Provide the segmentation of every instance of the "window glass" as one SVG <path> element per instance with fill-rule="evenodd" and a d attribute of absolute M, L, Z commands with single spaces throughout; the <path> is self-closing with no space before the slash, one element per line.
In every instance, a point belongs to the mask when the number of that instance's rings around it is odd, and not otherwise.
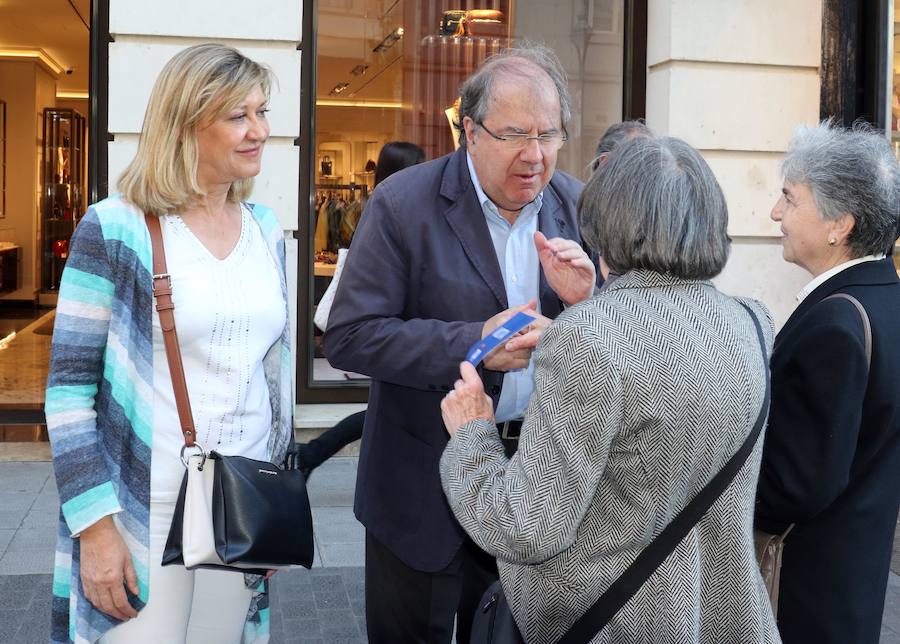
<path fill-rule="evenodd" d="M 428 160 L 453 152 L 456 136 L 451 125 L 459 84 L 483 59 L 511 44 L 525 40 L 546 44 L 557 52 L 569 76 L 573 115 L 568 141 L 559 154 L 558 168 L 584 179 L 598 140 L 607 127 L 622 118 L 623 0 L 321 0 L 316 3 L 316 37 L 315 130 L 312 157 L 315 197 L 308 228 L 314 250 L 312 307 L 318 305 L 332 278 L 339 249 L 349 247 L 369 193 L 374 189 L 378 157 L 384 143 L 404 140 L 421 146 Z M 365 381 L 360 376 L 332 369 L 322 348 L 321 332 L 314 328 L 309 341 L 310 383 Z"/>

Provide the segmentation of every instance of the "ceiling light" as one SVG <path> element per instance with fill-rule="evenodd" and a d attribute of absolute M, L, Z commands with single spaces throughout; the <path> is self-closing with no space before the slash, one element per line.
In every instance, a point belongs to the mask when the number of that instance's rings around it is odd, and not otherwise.
<path fill-rule="evenodd" d="M 61 99 L 88 99 L 89 97 L 88 92 L 80 91 L 58 91 L 56 94 L 56 98 Z"/>
<path fill-rule="evenodd" d="M 350 71 L 351 75 L 356 76 L 360 76 L 365 74 L 369 68 L 369 64 L 359 64 Z"/>
<path fill-rule="evenodd" d="M 30 59 L 39 63 L 54 74 L 59 75 L 63 70 L 62 66 L 46 52 L 42 49 L 12 48 L 2 48 L 0 51 L 0 59 Z"/>
<path fill-rule="evenodd" d="M 356 100 L 319 99 L 316 102 L 317 107 L 347 107 L 366 108 L 389 109 L 402 109 L 403 105 L 401 102 L 391 101 Z"/>
<path fill-rule="evenodd" d="M 329 93 L 331 95 L 337 95 L 345 91 L 350 85 L 350 83 L 346 82 L 336 84 Z"/>
<path fill-rule="evenodd" d="M 380 53 L 390 48 L 403 37 L 404 33 L 403 27 L 399 27 L 384 37 L 384 38 L 372 51 L 375 53 Z"/>

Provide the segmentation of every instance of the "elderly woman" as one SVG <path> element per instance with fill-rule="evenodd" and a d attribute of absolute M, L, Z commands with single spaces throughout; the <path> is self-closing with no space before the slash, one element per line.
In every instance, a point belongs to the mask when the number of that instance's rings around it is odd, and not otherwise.
<path fill-rule="evenodd" d="M 62 508 L 53 589 L 52 642 L 234 642 L 267 634 L 259 579 L 230 571 L 188 570 L 180 566 L 160 566 L 184 469 L 179 457 L 183 441 L 157 313 L 151 295 L 151 244 L 143 213 L 159 216 L 171 280 L 179 338 L 199 443 L 223 453 L 281 462 L 292 434 L 289 331 L 282 231 L 271 209 L 247 203 L 269 131 L 266 115 L 271 77 L 269 70 L 229 47 L 209 44 L 187 48 L 167 63 L 153 87 L 136 156 L 119 180 L 120 194 L 91 206 L 76 230 L 60 289 L 46 400 L 46 414 Z"/>
<path fill-rule="evenodd" d="M 776 338 L 772 362 L 772 406 L 759 483 L 755 524 L 765 532 L 781 533 L 795 523 L 785 540 L 777 619 L 784 643 L 871 644 L 878 643 L 900 493 L 900 284 L 891 259 L 884 257 L 896 240 L 900 205 L 900 168 L 883 133 L 860 127 L 847 131 L 827 123 L 798 131 L 783 162 L 783 191 L 770 216 L 782 225 L 784 259 L 805 269 L 815 277 L 798 295 L 799 305 Z M 871 348 L 868 356 L 864 317 L 870 326 Z M 844 295 L 852 296 L 864 309 L 862 313 Z"/>
<path fill-rule="evenodd" d="M 772 333 L 767 311 L 760 304 L 724 296 L 708 281 L 724 267 L 730 247 L 725 199 L 709 167 L 694 149 L 675 138 L 638 138 L 623 144 L 586 186 L 579 209 L 583 235 L 621 276 L 599 295 L 569 308 L 544 332 L 535 355 L 535 383 L 516 455 L 506 458 L 493 421 L 493 412 L 474 370 L 464 363 L 463 376 L 441 406 L 451 438 L 441 460 L 442 484 L 455 515 L 478 545 L 497 557 L 502 586 L 526 643 L 555 642 L 597 599 L 745 442 L 760 415 L 766 388 L 766 361 L 753 318 L 764 328 L 767 355 Z M 751 643 L 780 641 L 752 549 L 752 508 L 762 444 L 759 439 L 736 478 L 669 556 L 592 641 L 608 643 L 662 642 Z"/>

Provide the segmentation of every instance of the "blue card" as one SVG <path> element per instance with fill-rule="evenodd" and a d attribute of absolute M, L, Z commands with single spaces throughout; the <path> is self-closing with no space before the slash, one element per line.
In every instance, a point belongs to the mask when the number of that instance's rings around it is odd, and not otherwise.
<path fill-rule="evenodd" d="M 523 312 L 519 312 L 488 335 L 480 340 L 470 348 L 466 358 L 473 366 L 477 366 L 487 355 L 501 344 L 535 321 L 535 318 Z"/>

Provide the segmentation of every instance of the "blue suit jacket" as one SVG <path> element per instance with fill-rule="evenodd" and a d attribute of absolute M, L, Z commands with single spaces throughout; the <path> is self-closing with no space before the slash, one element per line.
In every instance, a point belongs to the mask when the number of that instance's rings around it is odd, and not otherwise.
<path fill-rule="evenodd" d="M 376 538 L 410 567 L 424 571 L 438 571 L 451 562 L 465 535 L 448 507 L 440 483 L 439 460 L 448 439 L 438 405 L 459 375 L 459 365 L 470 346 L 480 338 L 484 321 L 508 307 L 502 275 L 484 215 L 469 175 L 464 149 L 444 157 L 401 171 L 380 184 L 369 199 L 348 256 L 330 315 L 325 341 L 326 355 L 333 366 L 373 377 L 360 455 L 354 514 Z M 537 227 L 549 238 L 560 236 L 580 241 L 575 205 L 583 184 L 564 173 L 557 171 L 544 191 Z M 539 288 L 542 315 L 553 318 L 563 309 L 561 302 L 541 274 Z M 504 374 L 482 369 L 486 390 L 497 403 Z"/>

